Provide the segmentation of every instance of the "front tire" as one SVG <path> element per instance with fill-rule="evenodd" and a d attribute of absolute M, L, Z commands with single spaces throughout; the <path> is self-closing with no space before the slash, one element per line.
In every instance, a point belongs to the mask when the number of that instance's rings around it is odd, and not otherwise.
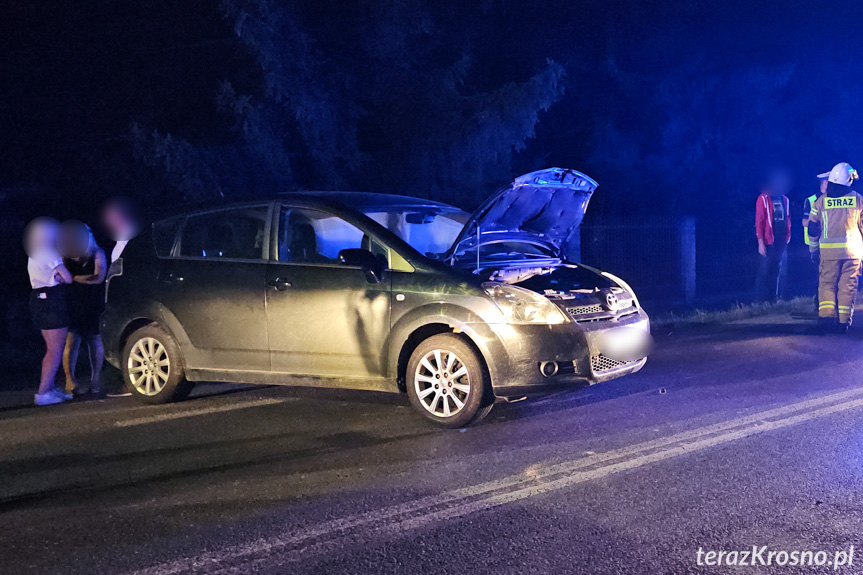
<path fill-rule="evenodd" d="M 179 347 L 173 338 L 163 329 L 154 325 L 148 325 L 134 332 L 129 338 L 124 348 L 122 364 L 123 376 L 127 389 L 142 402 L 149 404 L 161 404 L 179 400 L 188 396 L 194 384 L 185 379 L 183 362 Z"/>
<path fill-rule="evenodd" d="M 413 352 L 408 363 L 406 377 L 407 392 L 412 406 L 428 420 L 437 425 L 449 428 L 459 428 L 477 422 L 488 414 L 493 404 L 488 377 L 480 356 L 472 346 L 454 334 L 439 334 L 424 340 Z"/>

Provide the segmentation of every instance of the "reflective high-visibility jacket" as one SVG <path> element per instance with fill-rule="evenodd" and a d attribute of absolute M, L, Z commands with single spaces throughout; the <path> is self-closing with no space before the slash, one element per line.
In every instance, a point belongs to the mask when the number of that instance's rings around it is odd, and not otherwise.
<path fill-rule="evenodd" d="M 803 217 L 808 221 L 813 206 L 818 197 L 818 194 L 813 194 L 804 201 Z M 807 246 L 818 246 L 818 240 L 814 241 L 809 238 L 807 231 L 806 226 L 804 226 L 804 240 Z"/>
<path fill-rule="evenodd" d="M 810 228 L 812 223 L 816 223 L 821 230 L 820 237 L 814 237 L 808 233 L 810 241 L 818 241 L 820 246 L 820 256 L 822 260 L 859 259 L 863 258 L 863 221 L 860 216 L 863 211 L 863 196 L 850 189 L 847 194 L 837 197 L 831 197 L 827 194 L 822 195 L 813 203 L 809 218 Z"/>

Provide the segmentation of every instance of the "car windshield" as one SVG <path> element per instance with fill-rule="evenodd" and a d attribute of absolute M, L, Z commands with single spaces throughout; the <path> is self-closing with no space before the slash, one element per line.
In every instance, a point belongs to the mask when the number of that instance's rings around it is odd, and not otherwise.
<path fill-rule="evenodd" d="M 388 208 L 375 207 L 364 211 L 364 214 L 394 233 L 419 252 L 429 257 L 437 258 L 446 252 L 453 244 L 470 216 L 467 212 L 454 208 L 434 206 L 424 207 L 419 206 L 405 207 L 394 207 Z"/>

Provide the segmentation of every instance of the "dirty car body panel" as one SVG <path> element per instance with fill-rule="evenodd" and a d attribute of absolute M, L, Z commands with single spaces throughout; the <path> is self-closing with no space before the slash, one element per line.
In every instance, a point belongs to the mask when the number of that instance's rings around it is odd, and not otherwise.
<path fill-rule="evenodd" d="M 109 276 L 102 330 L 108 361 L 122 369 L 123 350 L 133 331 L 154 324 L 171 334 L 181 351 L 186 379 L 404 391 L 408 358 L 424 340 L 437 334 L 454 334 L 479 354 L 495 397 L 514 399 L 556 389 L 596 383 L 640 370 L 647 357 L 610 358 L 605 352 L 604 333 L 649 333 L 649 321 L 631 288 L 618 278 L 567 260 L 563 248 L 580 224 L 597 182 L 575 171 L 553 168 L 518 177 L 471 214 L 445 204 L 408 197 L 349 192 L 297 192 L 264 202 L 238 204 L 161 220 L 130 242 Z M 348 258 L 360 251 L 372 252 L 363 260 L 377 265 L 352 265 Z M 215 232 L 205 223 L 225 224 Z"/>

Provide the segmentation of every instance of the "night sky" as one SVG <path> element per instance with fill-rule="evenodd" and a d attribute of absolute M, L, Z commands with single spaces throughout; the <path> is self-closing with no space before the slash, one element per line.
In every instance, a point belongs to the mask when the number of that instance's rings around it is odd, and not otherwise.
<path fill-rule="evenodd" d="M 291 189 L 332 188 L 389 191 L 456 201 L 469 208 L 514 175 L 552 164 L 582 169 L 601 183 L 591 211 L 617 213 L 672 212 L 749 221 L 758 179 L 768 165 L 789 164 L 798 174 L 795 204 L 813 190 L 812 176 L 839 161 L 863 162 L 860 67 L 862 7 L 852 2 L 816 6 L 809 2 L 521 2 L 510 0 L 474 2 L 264 2 L 260 1 L 78 2 L 3 3 L 2 12 L 2 163 L 0 189 L 23 189 L 47 199 L 60 215 L 87 213 L 105 197 L 117 194 L 181 201 L 219 196 L 241 197 Z"/>

